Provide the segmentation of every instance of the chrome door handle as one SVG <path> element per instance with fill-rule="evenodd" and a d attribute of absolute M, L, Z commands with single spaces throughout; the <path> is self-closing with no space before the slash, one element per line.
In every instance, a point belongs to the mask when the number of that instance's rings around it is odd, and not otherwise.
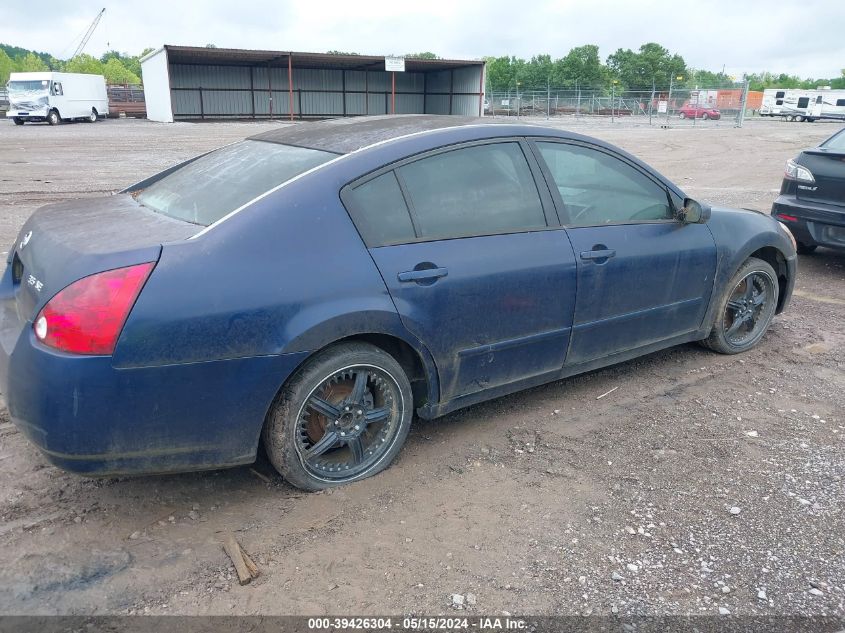
<path fill-rule="evenodd" d="M 607 259 L 615 256 L 617 252 L 613 249 L 604 249 L 602 250 L 598 250 L 584 251 L 580 253 L 581 259 L 586 260 L 590 260 Z"/>
<path fill-rule="evenodd" d="M 445 268 L 432 268 L 430 269 L 412 270 L 398 273 L 397 278 L 401 282 L 433 281 L 448 275 L 448 270 Z"/>

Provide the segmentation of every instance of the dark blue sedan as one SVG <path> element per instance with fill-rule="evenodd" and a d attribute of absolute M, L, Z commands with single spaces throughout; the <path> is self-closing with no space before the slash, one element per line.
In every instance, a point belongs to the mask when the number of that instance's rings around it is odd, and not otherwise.
<path fill-rule="evenodd" d="M 85 474 L 148 473 L 225 467 L 253 462 L 261 442 L 274 465 L 290 483 L 312 491 L 367 477 L 389 466 L 405 441 L 414 414 L 430 419 L 472 404 L 695 340 L 720 353 L 738 353 L 755 346 L 789 301 L 796 272 L 795 242 L 785 226 L 761 212 L 707 207 L 686 197 L 678 187 L 627 153 L 598 140 L 559 130 L 430 116 L 349 119 L 284 127 L 202 155 L 106 198 L 79 200 L 41 208 L 23 226 L 0 284 L 0 384 L 14 422 L 59 467 Z"/>

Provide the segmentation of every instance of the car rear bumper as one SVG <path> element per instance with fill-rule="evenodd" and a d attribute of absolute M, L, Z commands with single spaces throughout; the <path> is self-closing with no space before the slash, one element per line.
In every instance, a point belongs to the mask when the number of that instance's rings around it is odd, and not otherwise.
<path fill-rule="evenodd" d="M 788 226 L 797 240 L 804 245 L 820 245 L 836 249 L 845 249 L 845 207 L 813 202 L 800 199 L 792 195 L 780 195 L 773 204 L 771 214 Z"/>
<path fill-rule="evenodd" d="M 86 475 L 141 474 L 207 469 L 253 462 L 265 415 L 281 384 L 307 354 L 265 356 L 163 366 L 115 369 L 109 356 L 78 356 L 55 352 L 36 341 L 29 322 L 18 319 L 7 272 L 0 287 L 0 384 L 13 422 L 57 467 Z"/>

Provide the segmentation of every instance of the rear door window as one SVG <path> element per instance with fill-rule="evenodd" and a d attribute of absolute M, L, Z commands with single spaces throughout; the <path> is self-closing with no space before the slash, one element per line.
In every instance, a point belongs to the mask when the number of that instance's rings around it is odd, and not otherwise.
<path fill-rule="evenodd" d="M 351 189 L 343 193 L 343 200 L 359 232 L 369 248 L 414 241 L 416 237 L 408 209 L 394 172 L 390 171 Z"/>
<path fill-rule="evenodd" d="M 436 154 L 397 168 L 397 173 L 407 192 L 418 239 L 431 240 L 527 231 L 546 228 L 547 224 L 538 190 L 525 156 L 518 141 L 469 146 Z"/>

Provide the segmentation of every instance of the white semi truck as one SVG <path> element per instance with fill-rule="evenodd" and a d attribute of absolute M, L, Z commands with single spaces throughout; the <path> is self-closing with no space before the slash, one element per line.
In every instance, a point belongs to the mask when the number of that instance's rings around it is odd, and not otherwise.
<path fill-rule="evenodd" d="M 817 89 L 775 89 L 765 89 L 760 112 L 760 116 L 778 116 L 784 118 L 788 121 L 806 121 L 811 122 L 820 119 L 834 119 L 845 120 L 845 90 Z"/>
<path fill-rule="evenodd" d="M 46 121 L 51 125 L 56 125 L 65 120 L 84 119 L 93 122 L 109 114 L 108 101 L 104 77 L 101 75 L 53 72 L 26 72 L 22 73 L 11 73 L 7 86 L 9 105 L 6 117 L 12 119 L 16 125 L 21 125 L 27 121 Z"/>

